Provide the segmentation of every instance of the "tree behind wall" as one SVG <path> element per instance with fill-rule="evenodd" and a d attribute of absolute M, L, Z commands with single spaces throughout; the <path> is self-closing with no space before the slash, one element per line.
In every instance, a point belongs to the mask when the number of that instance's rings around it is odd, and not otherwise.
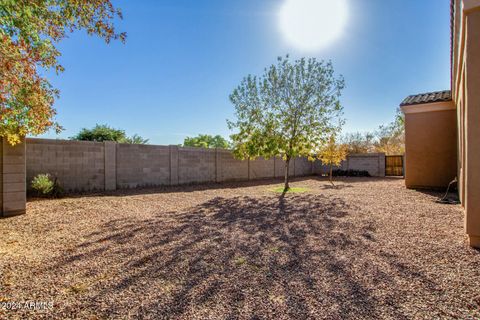
<path fill-rule="evenodd" d="M 62 128 L 53 120 L 56 112 L 53 106 L 55 99 L 59 93 L 42 74 L 42 71 L 54 70 L 57 74 L 64 70 L 58 61 L 60 53 L 56 46 L 66 36 L 67 32 L 82 29 L 91 35 L 97 35 L 105 39 L 107 43 L 114 39 L 125 40 L 125 33 L 116 33 L 113 24 L 113 19 L 122 17 L 121 12 L 113 6 L 109 0 L 46 0 L 32 1 L 1 0 L 0 6 L 0 137 L 5 137 L 11 145 L 18 143 L 22 136 L 42 134 L 53 126 L 58 132 Z"/>
<path fill-rule="evenodd" d="M 400 155 L 404 154 L 405 150 L 405 137 L 404 120 L 404 116 L 400 109 L 397 109 L 395 120 L 388 124 L 380 126 L 375 134 L 377 138 L 374 145 L 376 152 L 382 152 L 388 155 Z"/>
<path fill-rule="evenodd" d="M 229 142 L 226 139 L 219 135 L 214 136 L 206 134 L 201 134 L 195 137 L 188 137 L 184 139 L 184 146 L 192 147 L 213 148 L 217 148 L 228 149 L 230 146 Z"/>
<path fill-rule="evenodd" d="M 347 134 L 342 139 L 347 146 L 349 154 L 361 153 L 378 152 L 385 153 L 388 155 L 402 155 L 405 151 L 404 117 L 403 113 L 398 108 L 394 121 L 391 122 L 385 125 L 381 125 L 376 131 L 372 132 L 361 133 L 359 132 Z"/>
<path fill-rule="evenodd" d="M 345 135 L 342 140 L 346 146 L 348 154 L 356 154 L 374 152 L 375 134 L 370 132 L 364 133 L 359 132 L 350 133 Z"/>
<path fill-rule="evenodd" d="M 142 137 L 137 134 L 135 134 L 130 137 L 126 137 L 123 141 L 119 141 L 122 143 L 135 144 L 148 144 L 149 140 Z"/>
<path fill-rule="evenodd" d="M 277 63 L 267 68 L 262 76 L 258 77 L 248 75 L 229 97 L 235 108 L 235 120 L 228 121 L 229 129 L 236 131 L 231 137 L 233 142 L 234 154 L 239 159 L 251 159 L 261 156 L 267 158 L 277 156 L 282 157 L 285 161 L 285 168 L 284 191 L 289 190 L 289 165 L 291 160 L 298 156 L 307 156 L 313 161 L 312 154 L 318 150 L 330 135 L 339 130 L 343 122 L 340 118 L 342 109 L 339 98 L 344 87 L 344 81 L 342 77 L 335 77 L 333 67 L 331 62 L 318 61 L 314 58 L 291 61 L 288 56 L 284 58 L 279 57 Z"/>
<path fill-rule="evenodd" d="M 115 129 L 106 125 L 97 125 L 91 129 L 84 128 L 75 136 L 70 138 L 71 140 L 92 141 L 102 142 L 105 141 L 113 141 L 121 143 L 140 144 L 146 144 L 149 140 L 143 138 L 135 133 L 131 138 L 127 136 L 124 130 L 119 129 Z"/>

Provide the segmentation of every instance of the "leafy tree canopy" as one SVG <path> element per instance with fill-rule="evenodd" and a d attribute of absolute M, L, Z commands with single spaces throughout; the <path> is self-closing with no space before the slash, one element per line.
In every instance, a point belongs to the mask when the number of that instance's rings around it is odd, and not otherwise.
<path fill-rule="evenodd" d="M 123 141 L 119 141 L 119 142 L 133 144 L 148 144 L 149 140 L 150 139 L 146 139 L 137 134 L 135 134 L 130 137 L 126 137 Z"/>
<path fill-rule="evenodd" d="M 336 135 L 332 135 L 327 142 L 320 150 L 317 157 L 321 160 L 322 164 L 329 166 L 329 172 L 330 181 L 333 186 L 333 166 L 339 166 L 342 161 L 346 159 L 348 149 L 346 144 L 337 143 Z"/>
<path fill-rule="evenodd" d="M 397 111 L 394 121 L 387 124 L 379 126 L 379 128 L 373 132 L 361 133 L 357 132 L 348 134 L 343 137 L 343 141 L 347 145 L 348 153 L 357 153 L 380 152 L 385 153 L 388 155 L 402 155 L 405 151 L 404 115 L 399 108 Z"/>
<path fill-rule="evenodd" d="M 76 136 L 69 138 L 73 140 L 94 141 L 100 142 L 107 141 L 115 141 L 120 143 L 141 144 L 147 144 L 149 140 L 143 138 L 135 133 L 132 137 L 127 137 L 125 131 L 120 129 L 115 129 L 106 125 L 98 125 L 91 129 L 83 128 Z"/>
<path fill-rule="evenodd" d="M 343 78 L 335 76 L 333 66 L 331 62 L 318 61 L 314 58 L 291 61 L 287 55 L 285 58 L 279 57 L 277 63 L 267 68 L 262 76 L 258 77 L 250 75 L 245 78 L 229 97 L 235 108 L 235 120 L 228 121 L 229 129 L 236 131 L 231 137 L 233 141 L 234 153 L 239 159 L 252 158 L 260 156 L 266 157 L 279 156 L 285 160 L 285 190 L 288 190 L 289 163 L 292 158 L 299 156 L 309 156 L 313 160 L 313 155 L 326 141 L 331 134 L 338 132 L 343 124 L 341 117 L 342 107 L 339 100 L 344 84 Z"/>
<path fill-rule="evenodd" d="M 55 111 L 53 104 L 59 93 L 41 73 L 41 69 L 46 70 L 55 70 L 57 74 L 65 69 L 57 62 L 60 55 L 57 45 L 68 33 L 80 29 L 86 30 L 87 34 L 101 36 L 107 43 L 114 39 L 125 40 L 125 33 L 117 33 L 113 25 L 114 18 L 122 18 L 120 10 L 114 7 L 109 0 L 0 0 L 0 137 L 6 137 L 11 144 L 19 143 L 21 137 L 28 134 L 35 135 L 41 134 L 53 126 L 58 132 L 62 128 L 54 121 Z"/>
<path fill-rule="evenodd" d="M 377 139 L 374 145 L 376 152 L 382 152 L 388 155 L 402 155 L 405 151 L 405 142 L 404 115 L 399 108 L 397 111 L 395 120 L 388 124 L 380 126 L 375 134 Z"/>
<path fill-rule="evenodd" d="M 347 148 L 347 152 L 350 154 L 356 154 L 363 153 L 376 152 L 374 150 L 375 134 L 370 132 L 363 133 L 359 132 L 355 132 L 353 133 L 349 133 L 344 135 L 342 139 Z"/>
<path fill-rule="evenodd" d="M 211 148 L 217 148 L 228 149 L 230 145 L 229 144 L 229 143 L 226 139 L 219 135 L 214 135 L 216 136 L 205 134 L 201 134 L 195 137 L 188 137 L 184 139 L 184 146 L 194 147 Z"/>

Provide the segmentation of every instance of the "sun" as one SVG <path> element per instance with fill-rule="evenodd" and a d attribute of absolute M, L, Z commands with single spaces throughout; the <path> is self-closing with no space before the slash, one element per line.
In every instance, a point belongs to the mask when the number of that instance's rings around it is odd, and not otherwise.
<path fill-rule="evenodd" d="M 279 27 L 282 34 L 288 44 L 302 51 L 317 51 L 327 47 L 340 37 L 346 26 L 348 15 L 348 9 L 347 0 L 285 0 L 281 6 L 278 16 Z"/>

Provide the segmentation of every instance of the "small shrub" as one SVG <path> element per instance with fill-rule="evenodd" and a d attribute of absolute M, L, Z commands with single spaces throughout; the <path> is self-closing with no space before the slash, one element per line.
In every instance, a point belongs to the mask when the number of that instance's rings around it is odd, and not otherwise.
<path fill-rule="evenodd" d="M 63 190 L 58 183 L 56 178 L 52 179 L 50 174 L 40 174 L 35 176 L 31 183 L 31 187 L 39 196 L 54 197 L 59 197 L 63 194 Z"/>
<path fill-rule="evenodd" d="M 239 258 L 235 259 L 235 261 L 234 261 L 237 266 L 240 266 L 246 263 L 248 261 L 243 257 L 237 257 Z"/>
<path fill-rule="evenodd" d="M 370 177 L 370 175 L 368 171 L 364 170 L 355 170 L 349 169 L 351 170 L 347 170 L 335 169 L 337 170 L 333 170 L 332 174 L 333 176 L 346 177 Z"/>
<path fill-rule="evenodd" d="M 67 291 L 72 293 L 75 294 L 81 294 L 87 292 L 89 288 L 87 284 L 83 283 L 77 283 L 79 284 L 74 284 L 70 286 L 67 290 Z"/>

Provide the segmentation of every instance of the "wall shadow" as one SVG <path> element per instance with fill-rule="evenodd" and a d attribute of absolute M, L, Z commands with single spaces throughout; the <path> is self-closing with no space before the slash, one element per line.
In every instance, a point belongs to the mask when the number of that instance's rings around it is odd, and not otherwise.
<path fill-rule="evenodd" d="M 459 205 L 460 203 L 460 197 L 457 189 L 449 190 L 448 194 L 447 192 L 446 194 L 446 188 L 443 190 L 439 189 L 417 188 L 413 188 L 409 190 L 411 190 L 433 197 L 434 199 L 433 201 L 437 202 L 441 200 L 442 198 L 445 202 L 442 204 L 453 205 Z"/>
<path fill-rule="evenodd" d="M 107 196 L 116 196 L 120 197 L 124 196 L 137 195 L 158 194 L 161 193 L 165 194 L 183 192 L 192 192 L 222 189 L 233 189 L 249 187 L 274 185 L 283 183 L 283 178 L 278 178 L 274 179 L 269 178 L 265 179 L 261 179 L 246 181 L 210 182 L 202 183 L 196 183 L 173 186 L 148 186 L 133 188 L 118 189 L 113 191 L 95 190 L 90 191 L 66 192 L 64 198 L 94 197 Z M 299 177 L 291 178 L 290 182 L 299 182 L 313 179 L 316 180 L 323 180 L 325 179 L 320 179 L 316 176 L 305 176 Z M 47 198 L 36 197 L 29 193 L 28 198 L 29 202 L 46 200 Z"/>
<path fill-rule="evenodd" d="M 213 182 L 207 183 L 189 184 L 174 186 L 150 186 L 126 189 L 120 189 L 112 191 L 97 190 L 97 191 L 66 192 L 63 198 L 99 197 L 103 196 L 116 197 L 155 194 L 165 194 L 183 192 L 192 192 L 212 190 L 223 189 L 233 189 L 249 187 L 274 185 L 283 183 L 283 178 L 278 178 L 274 179 L 262 179 L 247 181 L 241 181 L 221 182 L 217 183 Z M 337 189 L 341 189 L 351 187 L 355 184 L 371 181 L 387 181 L 398 180 L 398 177 L 337 177 L 334 182 L 342 184 L 336 184 Z M 291 178 L 290 182 L 299 182 L 311 180 L 324 182 L 329 184 L 328 177 L 323 177 L 316 174 L 311 176 L 307 176 Z M 31 194 L 27 194 L 27 202 L 41 201 L 48 200 L 48 198 L 35 197 Z M 330 185 L 322 186 L 323 189 L 330 189 Z"/>

